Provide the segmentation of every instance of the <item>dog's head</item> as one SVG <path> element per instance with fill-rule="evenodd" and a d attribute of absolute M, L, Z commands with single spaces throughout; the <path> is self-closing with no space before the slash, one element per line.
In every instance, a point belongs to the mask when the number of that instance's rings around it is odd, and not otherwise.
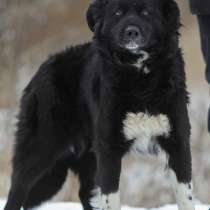
<path fill-rule="evenodd" d="M 169 43 L 176 39 L 178 30 L 180 25 L 180 15 L 178 7 L 174 0 L 93 0 L 93 1 L 88 10 L 87 15 L 88 24 L 90 28 L 94 33 L 95 40 L 99 43 L 107 48 L 112 52 L 125 53 L 136 56 L 144 52 L 150 53 L 153 49 L 163 49 L 164 47 L 168 47 Z"/>

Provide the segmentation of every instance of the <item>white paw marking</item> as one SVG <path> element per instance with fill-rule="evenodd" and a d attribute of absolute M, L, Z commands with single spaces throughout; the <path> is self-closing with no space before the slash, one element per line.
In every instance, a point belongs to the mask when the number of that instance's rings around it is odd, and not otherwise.
<path fill-rule="evenodd" d="M 112 193 L 107 195 L 103 195 L 100 188 L 95 188 L 91 193 L 92 196 L 91 197 L 90 202 L 89 200 L 91 207 L 95 210 L 120 210 L 121 208 L 120 198 L 120 194 L 119 191 L 115 193 Z"/>
<path fill-rule="evenodd" d="M 154 141 L 156 136 L 164 136 L 168 137 L 171 129 L 170 128 L 170 123 L 168 118 L 166 115 L 160 114 L 155 116 L 149 115 L 150 114 L 139 112 L 141 113 L 134 114 L 136 113 L 128 113 L 123 123 L 124 126 L 123 129 L 124 134 L 127 140 L 134 140 L 134 142 L 132 146 L 132 150 L 140 152 L 147 152 L 151 149 L 150 148 L 154 146 L 156 142 Z"/>
<path fill-rule="evenodd" d="M 173 170 L 170 169 L 169 171 L 169 175 L 171 182 L 176 198 L 179 209 L 180 210 L 193 210 L 195 209 L 193 193 L 193 187 L 192 183 L 179 183 L 177 179 L 176 175 Z"/>
<path fill-rule="evenodd" d="M 106 195 L 102 195 L 102 210 L 119 210 L 121 209 L 120 198 L 120 194 L 121 193 L 118 192 L 114 193 Z"/>
<path fill-rule="evenodd" d="M 92 189 L 90 201 L 89 202 L 91 206 L 94 210 L 101 210 L 102 208 L 102 199 L 101 192 L 100 188 L 97 188 L 93 190 Z"/>

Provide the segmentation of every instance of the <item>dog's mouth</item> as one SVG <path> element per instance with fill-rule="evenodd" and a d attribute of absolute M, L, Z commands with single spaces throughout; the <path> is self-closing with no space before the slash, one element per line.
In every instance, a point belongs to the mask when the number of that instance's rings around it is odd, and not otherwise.
<path fill-rule="evenodd" d="M 134 49 L 134 51 L 140 48 L 139 44 L 134 41 L 130 41 L 129 43 L 125 44 L 125 48 L 128 50 L 129 50 L 133 51 Z"/>
<path fill-rule="evenodd" d="M 141 52 L 145 52 L 146 48 L 145 50 L 138 42 L 132 41 L 130 41 L 124 44 L 120 45 L 120 48 L 127 52 L 127 53 L 132 55 L 141 57 L 143 53 L 144 54 L 146 54 Z"/>
<path fill-rule="evenodd" d="M 141 51 L 140 46 L 139 44 L 133 41 L 130 42 L 124 45 L 126 46 L 124 48 L 130 52 L 130 53 L 137 54 L 141 54 L 140 51 Z"/>

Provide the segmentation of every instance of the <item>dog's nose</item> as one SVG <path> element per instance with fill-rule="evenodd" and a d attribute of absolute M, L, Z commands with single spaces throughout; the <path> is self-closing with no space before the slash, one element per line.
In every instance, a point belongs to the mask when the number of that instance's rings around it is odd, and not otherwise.
<path fill-rule="evenodd" d="M 141 33 L 139 28 L 136 26 L 128 26 L 125 31 L 124 38 L 127 40 L 134 40 L 134 41 L 140 38 Z"/>

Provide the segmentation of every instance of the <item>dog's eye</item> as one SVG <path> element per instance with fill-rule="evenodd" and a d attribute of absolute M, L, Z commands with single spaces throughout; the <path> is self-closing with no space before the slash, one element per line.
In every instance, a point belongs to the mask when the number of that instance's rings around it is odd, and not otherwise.
<path fill-rule="evenodd" d="M 148 16 L 149 15 L 149 11 L 145 10 L 144 11 L 143 10 L 141 14 L 145 16 Z"/>
<path fill-rule="evenodd" d="M 119 10 L 115 12 L 115 16 L 122 16 L 123 12 L 120 10 Z"/>

